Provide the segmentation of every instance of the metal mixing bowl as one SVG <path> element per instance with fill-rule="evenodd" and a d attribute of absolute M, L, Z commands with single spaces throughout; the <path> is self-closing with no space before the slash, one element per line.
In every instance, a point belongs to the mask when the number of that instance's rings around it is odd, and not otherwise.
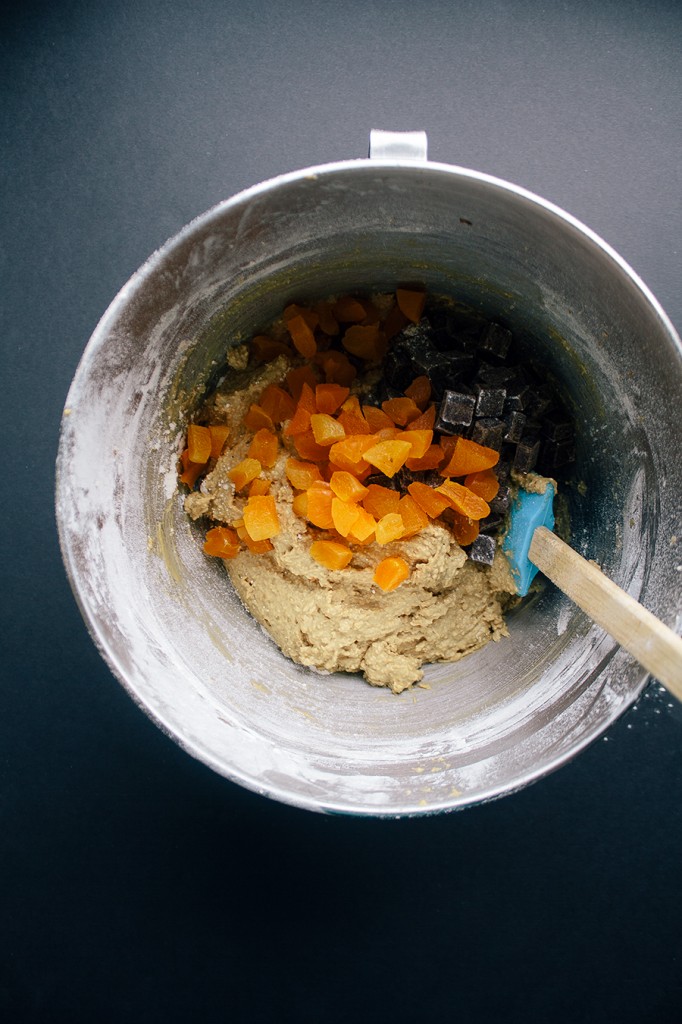
<path fill-rule="evenodd" d="M 634 701 L 647 680 L 643 670 L 550 585 L 509 616 L 510 637 L 456 663 L 430 666 L 425 677 L 430 687 L 397 695 L 367 686 L 359 677 L 317 674 L 287 661 L 238 601 L 222 567 L 202 554 L 198 528 L 185 516 L 176 484 L 176 460 L 191 408 L 225 360 L 226 348 L 263 328 L 292 300 L 421 281 L 433 292 L 454 296 L 516 329 L 557 379 L 577 424 L 579 486 L 567 488 L 574 546 L 674 629 L 680 620 L 679 500 L 682 489 L 680 405 L 682 366 L 681 343 L 656 300 L 617 254 L 569 215 L 522 189 L 474 171 L 409 157 L 341 162 L 288 174 L 249 189 L 198 217 L 149 259 L 112 302 L 87 347 L 67 399 L 58 461 L 57 514 L 65 565 L 92 636 L 126 690 L 180 746 L 225 776 L 262 794 L 315 810 L 390 816 L 450 809 L 509 793 L 561 765 L 596 738 Z"/>

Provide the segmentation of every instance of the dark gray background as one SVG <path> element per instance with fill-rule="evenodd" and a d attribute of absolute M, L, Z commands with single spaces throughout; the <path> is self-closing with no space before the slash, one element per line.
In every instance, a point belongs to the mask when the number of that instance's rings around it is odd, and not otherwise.
<path fill-rule="evenodd" d="M 478 168 L 535 190 L 589 224 L 629 260 L 682 328 L 680 170 L 680 5 L 672 2 L 468 2 L 208 0 L 29 3 L 7 6 L 1 20 L 0 338 L 3 370 L 3 589 L 0 738 L 0 1010 L 8 1022 L 338 1021 L 679 1022 L 682 1018 L 680 851 L 682 847 L 682 710 L 655 685 L 604 737 L 570 765 L 518 795 L 455 815 L 397 822 L 325 818 L 269 802 L 226 782 L 176 748 L 134 706 L 100 660 L 84 628 L 61 567 L 53 518 L 53 470 L 61 408 L 86 339 L 115 293 L 148 254 L 193 216 L 241 188 L 285 170 L 366 153 L 369 128 L 427 129 L 432 158 Z"/>

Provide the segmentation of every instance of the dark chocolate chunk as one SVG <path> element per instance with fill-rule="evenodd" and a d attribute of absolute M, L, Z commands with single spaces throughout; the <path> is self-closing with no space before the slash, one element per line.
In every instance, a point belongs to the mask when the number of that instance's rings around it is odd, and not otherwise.
<path fill-rule="evenodd" d="M 385 358 L 383 366 L 383 373 L 385 378 L 389 385 L 403 393 L 405 388 L 409 386 L 415 375 L 412 369 L 412 364 L 409 355 L 400 348 L 396 347 L 388 352 Z"/>
<path fill-rule="evenodd" d="M 463 391 L 456 391 L 445 389 L 438 411 L 435 424 L 435 430 L 448 434 L 459 433 L 462 427 L 467 426 L 472 423 L 476 401 L 473 395 Z"/>
<path fill-rule="evenodd" d="M 493 449 L 499 451 L 503 444 L 507 427 L 503 420 L 493 418 L 485 418 L 476 419 L 470 433 L 470 438 L 477 443 Z"/>
<path fill-rule="evenodd" d="M 517 446 L 513 462 L 514 469 L 522 473 L 531 472 L 536 466 L 540 450 L 540 441 L 531 439 L 525 440 L 524 438 Z"/>
<path fill-rule="evenodd" d="M 508 442 L 517 443 L 522 439 L 523 433 L 527 420 L 525 414 L 519 411 L 511 411 L 502 418 L 506 425 L 507 429 L 504 440 Z"/>
<path fill-rule="evenodd" d="M 553 398 L 550 392 L 545 388 L 541 388 L 535 392 L 524 410 L 530 416 L 536 420 L 540 420 L 545 417 L 554 404 Z"/>
<path fill-rule="evenodd" d="M 502 484 L 499 489 L 497 495 L 489 503 L 490 508 L 492 513 L 501 515 L 505 515 L 509 510 L 511 503 L 511 491 L 509 486 Z"/>
<path fill-rule="evenodd" d="M 528 406 L 532 399 L 532 390 L 529 384 L 518 372 L 515 377 L 506 384 L 506 389 L 505 412 L 520 411 L 524 411 Z"/>
<path fill-rule="evenodd" d="M 501 359 L 505 358 L 508 352 L 512 338 L 511 332 L 495 322 L 491 322 L 480 342 L 480 349 Z"/>
<path fill-rule="evenodd" d="M 542 430 L 549 440 L 556 442 L 561 442 L 570 440 L 573 436 L 573 427 L 571 422 L 565 414 L 558 410 L 547 413 L 542 422 Z"/>
<path fill-rule="evenodd" d="M 471 560 L 480 564 L 493 565 L 497 545 L 496 540 L 493 536 L 484 533 L 480 533 L 468 549 L 468 555 Z"/>
<path fill-rule="evenodd" d="M 508 382 L 515 380 L 517 373 L 517 368 L 505 365 L 493 366 L 485 362 L 481 362 L 477 371 L 477 378 L 487 384 L 498 387 L 507 385 Z"/>
<path fill-rule="evenodd" d="M 476 383 L 474 386 L 474 392 L 476 396 L 476 406 L 475 415 L 478 417 L 496 417 L 502 413 L 506 396 L 506 392 L 504 388 L 494 386 L 482 383 Z"/>
<path fill-rule="evenodd" d="M 543 469 L 547 472 L 551 472 L 566 465 L 573 463 L 576 458 L 576 449 L 575 444 L 572 439 L 559 442 L 547 440 L 542 449 L 542 457 Z"/>

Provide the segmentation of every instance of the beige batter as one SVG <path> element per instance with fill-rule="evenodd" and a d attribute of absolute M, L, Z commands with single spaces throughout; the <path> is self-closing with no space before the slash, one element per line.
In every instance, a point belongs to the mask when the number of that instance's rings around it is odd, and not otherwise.
<path fill-rule="evenodd" d="M 382 546 L 375 543 L 355 549 L 352 563 L 343 570 L 328 571 L 309 556 L 310 543 L 320 534 L 292 511 L 293 492 L 283 469 L 290 452 L 283 449 L 274 468 L 263 472 L 272 481 L 270 492 L 275 498 L 281 527 L 270 553 L 257 555 L 245 550 L 224 563 L 239 596 L 250 613 L 263 625 L 285 654 L 298 663 L 326 672 L 362 672 L 370 684 L 389 687 L 397 694 L 422 678 L 422 663 L 455 660 L 507 634 L 503 612 L 513 600 L 514 586 L 504 555 L 499 550 L 492 568 L 470 562 L 444 523 L 433 522 L 413 538 Z M 244 413 L 268 383 L 279 381 L 288 366 L 281 358 L 257 374 L 213 395 L 205 416 L 230 424 L 230 447 L 202 482 L 200 490 L 185 497 L 185 509 L 194 520 L 204 516 L 228 525 L 241 516 L 244 499 L 236 494 L 227 472 L 245 456 L 252 437 L 241 425 Z M 410 577 L 392 592 L 385 593 L 372 582 L 375 565 L 386 556 L 399 553 L 411 567 Z"/>

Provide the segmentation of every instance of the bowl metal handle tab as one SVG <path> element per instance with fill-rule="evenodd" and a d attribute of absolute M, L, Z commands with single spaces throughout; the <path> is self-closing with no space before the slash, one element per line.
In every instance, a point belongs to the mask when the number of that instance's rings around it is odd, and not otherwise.
<path fill-rule="evenodd" d="M 373 128 L 370 133 L 369 154 L 370 159 L 385 160 L 404 160 L 427 161 L 427 136 L 425 131 L 387 131 Z"/>

